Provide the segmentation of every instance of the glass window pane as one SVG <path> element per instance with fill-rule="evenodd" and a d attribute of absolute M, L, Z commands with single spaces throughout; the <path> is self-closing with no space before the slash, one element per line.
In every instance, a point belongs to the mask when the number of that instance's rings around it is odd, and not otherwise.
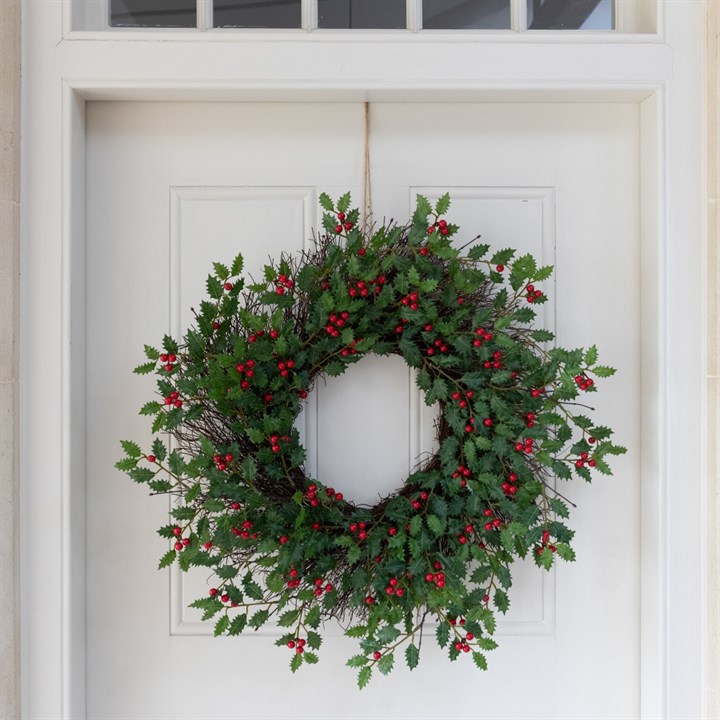
<path fill-rule="evenodd" d="M 197 26 L 196 15 L 196 0 L 110 0 L 110 27 L 172 27 L 193 28 Z"/>
<path fill-rule="evenodd" d="M 213 23 L 215 27 L 277 28 L 301 28 L 301 0 L 214 0 Z"/>
<path fill-rule="evenodd" d="M 511 25 L 509 0 L 423 0 L 423 29 L 509 29 Z"/>
<path fill-rule="evenodd" d="M 528 29 L 567 29 L 608 30 L 614 28 L 614 0 L 527 0 Z"/>
<path fill-rule="evenodd" d="M 318 6 L 319 28 L 349 29 L 354 28 L 379 29 L 402 29 L 406 27 L 406 0 L 319 0 Z"/>

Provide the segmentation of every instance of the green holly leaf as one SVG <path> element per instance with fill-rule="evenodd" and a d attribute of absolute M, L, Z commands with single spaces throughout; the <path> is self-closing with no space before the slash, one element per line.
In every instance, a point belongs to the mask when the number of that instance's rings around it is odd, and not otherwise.
<path fill-rule="evenodd" d="M 450 627 L 447 623 L 443 621 L 438 624 L 436 628 L 436 638 L 438 643 L 441 648 L 445 647 L 448 643 L 450 638 Z"/>
<path fill-rule="evenodd" d="M 337 204 L 337 210 L 341 212 L 347 212 L 350 205 L 351 200 L 351 196 L 350 192 L 347 192 L 338 199 Z"/>
<path fill-rule="evenodd" d="M 290 663 L 290 670 L 294 673 L 298 670 L 302 663 L 303 659 L 302 654 L 296 653 L 292 656 Z"/>
<path fill-rule="evenodd" d="M 438 199 L 435 205 L 435 213 L 438 215 L 444 215 L 448 211 L 451 202 L 449 193 L 445 193 Z"/>
<path fill-rule="evenodd" d="M 597 362 L 598 356 L 598 350 L 596 346 L 592 345 L 585 353 L 584 357 L 584 361 L 587 366 L 593 366 Z"/>
<path fill-rule="evenodd" d="M 494 603 L 500 612 L 506 613 L 509 607 L 509 600 L 507 594 L 502 590 L 498 588 L 494 594 Z"/>
<path fill-rule="evenodd" d="M 230 272 L 232 276 L 238 276 L 242 272 L 244 264 L 244 259 L 242 253 L 235 256 L 231 266 Z"/>
<path fill-rule="evenodd" d="M 389 653 L 384 655 L 377 661 L 377 665 L 378 669 L 381 673 L 385 675 L 389 674 L 392 670 L 394 666 L 394 653 Z"/>
<path fill-rule="evenodd" d="M 412 642 L 406 649 L 405 653 L 406 663 L 409 669 L 412 670 L 418 666 L 419 662 L 419 649 Z"/>
<path fill-rule="evenodd" d="M 347 667 L 364 667 L 369 661 L 368 657 L 361 654 L 357 654 L 348 659 L 346 663 Z"/>
<path fill-rule="evenodd" d="M 224 633 L 228 629 L 230 622 L 229 616 L 225 613 L 216 623 L 214 629 L 214 636 L 216 637 Z"/>
<path fill-rule="evenodd" d="M 334 205 L 332 200 L 327 193 L 324 192 L 319 195 L 319 203 L 323 209 L 330 213 L 334 211 Z"/>
<path fill-rule="evenodd" d="M 245 627 L 247 622 L 247 614 L 242 614 L 235 617 L 230 624 L 228 631 L 228 635 L 235 636 L 241 634 Z"/>
<path fill-rule="evenodd" d="M 307 614 L 305 620 L 305 624 L 310 627 L 315 628 L 319 626 L 321 617 L 321 613 L 319 605 L 314 605 Z"/>
<path fill-rule="evenodd" d="M 603 378 L 612 376 L 616 373 L 616 369 L 608 366 L 599 365 L 592 368 L 591 372 L 599 377 Z"/>
<path fill-rule="evenodd" d="M 249 621 L 249 625 L 256 630 L 264 624 L 267 620 L 269 616 L 269 611 L 264 609 L 260 610 L 253 614 Z"/>
<path fill-rule="evenodd" d="M 488 668 L 487 661 L 485 656 L 476 651 L 472 653 L 473 661 L 476 666 L 477 667 L 482 670 L 487 670 Z"/>
<path fill-rule="evenodd" d="M 445 522 L 439 518 L 435 515 L 429 514 L 426 518 L 426 522 L 429 528 L 437 538 L 444 534 L 445 530 Z"/>
<path fill-rule="evenodd" d="M 559 557 L 567 561 L 573 561 L 577 558 L 575 552 L 571 546 L 566 543 L 561 542 L 557 542 L 555 546 L 556 546 L 556 551 Z"/>
<path fill-rule="evenodd" d="M 162 569 L 171 565 L 175 560 L 176 556 L 176 552 L 173 548 L 163 555 L 158 564 L 158 569 Z"/>
<path fill-rule="evenodd" d="M 372 670 L 371 666 L 367 666 L 362 668 L 359 672 L 357 681 L 359 689 L 362 689 L 367 686 L 371 678 Z"/>
<path fill-rule="evenodd" d="M 138 458 L 142 456 L 142 451 L 138 444 L 134 442 L 130 441 L 122 440 L 121 445 L 124 451 L 128 457 L 133 458 Z"/>

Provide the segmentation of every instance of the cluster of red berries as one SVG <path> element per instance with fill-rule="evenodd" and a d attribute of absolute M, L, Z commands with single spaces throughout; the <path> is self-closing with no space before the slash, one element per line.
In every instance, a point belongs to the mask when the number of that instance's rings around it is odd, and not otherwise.
<path fill-rule="evenodd" d="M 326 494 L 328 498 L 333 499 L 333 498 L 337 501 L 343 501 L 344 497 L 343 493 L 335 491 L 331 486 L 326 489 Z"/>
<path fill-rule="evenodd" d="M 253 522 L 249 520 L 244 520 L 240 528 L 233 527 L 231 530 L 233 534 L 246 540 L 249 539 L 257 539 L 258 536 L 256 532 L 250 532 L 253 526 Z"/>
<path fill-rule="evenodd" d="M 408 323 L 408 320 L 405 318 L 401 318 L 401 324 L 397 325 L 394 331 L 398 334 L 402 333 L 404 329 L 403 325 Z"/>
<path fill-rule="evenodd" d="M 179 552 L 190 545 L 190 538 L 181 538 L 182 532 L 183 532 L 181 528 L 176 525 L 173 529 L 174 536 L 178 538 L 174 546 L 175 550 Z"/>
<path fill-rule="evenodd" d="M 401 300 L 402 305 L 407 306 L 413 311 L 418 310 L 418 306 L 419 294 L 417 291 L 414 291 L 409 294 L 403 297 Z"/>
<path fill-rule="evenodd" d="M 323 592 L 328 593 L 333 591 L 333 585 L 322 578 L 319 577 L 314 579 L 315 588 L 314 593 L 316 597 L 320 597 L 323 593 Z"/>
<path fill-rule="evenodd" d="M 306 644 L 306 640 L 301 638 L 295 638 L 297 639 L 288 641 L 287 646 L 290 649 L 294 649 L 297 654 L 301 654 L 304 652 L 304 648 Z"/>
<path fill-rule="evenodd" d="M 450 476 L 454 479 L 461 478 L 460 486 L 464 488 L 467 484 L 467 480 L 471 475 L 471 470 L 463 465 L 458 465 L 457 470 Z"/>
<path fill-rule="evenodd" d="M 340 334 L 340 330 L 346 323 L 349 318 L 349 314 L 346 310 L 341 313 L 334 313 L 330 314 L 328 323 L 326 326 L 326 332 L 333 337 L 338 337 Z"/>
<path fill-rule="evenodd" d="M 590 458 L 589 453 L 585 452 L 581 452 L 580 457 L 575 463 L 576 467 L 580 468 L 584 467 L 586 463 L 590 467 L 595 467 L 596 463 L 595 459 Z"/>
<path fill-rule="evenodd" d="M 539 290 L 535 289 L 534 285 L 528 284 L 526 287 L 527 294 L 526 299 L 528 303 L 533 303 L 537 301 L 543 297 L 543 293 Z"/>
<path fill-rule="evenodd" d="M 386 277 L 380 274 L 377 278 L 371 279 L 366 282 L 362 280 L 353 281 L 348 290 L 349 296 L 353 298 L 360 296 L 361 297 L 367 297 L 372 291 L 378 296 L 382 291 L 382 287 L 386 281 Z M 365 255 L 365 249 L 363 248 L 357 253 L 360 255 Z"/>
<path fill-rule="evenodd" d="M 493 360 L 487 360 L 483 362 L 483 367 L 486 369 L 498 369 L 502 368 L 502 351 L 495 351 L 493 354 Z"/>
<path fill-rule="evenodd" d="M 550 551 L 555 554 L 556 550 L 556 546 L 553 544 L 548 545 L 550 539 L 550 535 L 547 530 L 543 530 L 541 541 L 541 545 L 537 549 L 537 555 L 541 555 L 545 547 L 549 547 Z"/>
<path fill-rule="evenodd" d="M 280 274 L 276 281 L 276 286 L 275 291 L 277 295 L 284 295 L 286 289 L 292 290 L 294 286 L 294 282 L 284 274 Z"/>
<path fill-rule="evenodd" d="M 254 370 L 255 362 L 251 358 L 243 362 L 236 364 L 236 369 L 239 374 L 244 376 L 244 378 L 240 384 L 243 390 L 247 389 L 250 385 L 250 380 L 254 375 Z"/>
<path fill-rule="evenodd" d="M 218 470 L 222 471 L 226 470 L 228 464 L 233 461 L 233 454 L 228 453 L 223 456 L 219 454 L 214 455 L 213 460 Z"/>
<path fill-rule="evenodd" d="M 515 447 L 516 451 L 521 452 L 528 454 L 532 454 L 534 450 L 534 442 L 532 438 L 525 438 L 524 441 L 521 437 L 520 440 L 515 443 Z"/>
<path fill-rule="evenodd" d="M 532 428 L 535 424 L 536 415 L 533 412 L 529 412 L 525 415 L 526 425 L 528 428 Z"/>
<path fill-rule="evenodd" d="M 429 254 L 430 250 L 427 246 L 423 246 L 421 247 L 420 247 L 418 253 L 422 256 L 426 256 Z"/>
<path fill-rule="evenodd" d="M 290 442 L 290 438 L 284 435 L 280 436 L 274 434 L 269 437 L 269 441 L 271 445 L 271 450 L 275 453 L 279 453 L 281 449 L 280 442 L 281 441 L 286 443 Z"/>
<path fill-rule="evenodd" d="M 473 341 L 473 347 L 481 347 L 484 341 L 489 342 L 492 340 L 493 336 L 491 332 L 487 331 L 483 327 L 479 327 L 474 331 L 477 336 Z"/>
<path fill-rule="evenodd" d="M 585 391 L 594 385 L 593 379 L 581 374 L 575 375 L 575 381 L 578 386 L 581 390 Z"/>
<path fill-rule="evenodd" d="M 501 487 L 505 495 L 510 496 L 515 495 L 518 490 L 517 483 L 518 479 L 518 475 L 513 472 L 508 475 L 508 480 L 502 483 Z"/>
<path fill-rule="evenodd" d="M 160 362 L 164 364 L 165 372 L 171 372 L 174 368 L 177 361 L 177 356 L 174 354 L 166 354 L 164 353 L 160 355 Z"/>
<path fill-rule="evenodd" d="M 367 538 L 366 523 L 363 521 L 361 521 L 356 523 L 354 522 L 349 525 L 349 528 L 352 533 L 357 533 L 358 539 L 360 540 L 364 540 Z"/>
<path fill-rule="evenodd" d="M 220 600 L 224 603 L 230 602 L 230 596 L 226 593 L 220 594 Z M 216 588 L 211 588 L 209 591 L 209 595 L 212 597 L 216 597 L 221 592 Z M 234 601 L 230 603 L 232 607 L 237 607 L 238 603 Z"/>
<path fill-rule="evenodd" d="M 501 519 L 497 517 L 494 517 L 494 513 L 490 508 L 486 508 L 483 512 L 484 516 L 489 519 L 484 525 L 485 530 L 489 532 L 493 530 L 501 527 L 502 523 Z M 491 521 L 490 518 L 494 518 Z"/>
<path fill-rule="evenodd" d="M 263 329 L 252 334 L 248 337 L 248 342 L 253 343 L 255 343 L 257 339 L 262 337 L 265 335 L 265 331 Z"/>
<path fill-rule="evenodd" d="M 353 223 L 348 221 L 346 223 L 346 214 L 343 212 L 337 212 L 338 223 L 335 227 L 335 233 L 340 234 L 344 231 L 350 231 L 353 227 Z"/>
<path fill-rule="evenodd" d="M 317 497 L 317 489 L 318 489 L 316 484 L 310 484 L 306 492 L 306 496 L 309 501 L 311 506 L 316 507 L 319 505 L 319 501 Z"/>
<path fill-rule="evenodd" d="M 464 532 L 458 534 L 458 542 L 462 545 L 466 544 L 474 532 L 474 528 L 473 525 L 468 523 L 465 527 Z"/>
<path fill-rule="evenodd" d="M 474 634 L 471 632 L 466 632 L 463 638 L 456 629 L 456 633 L 457 639 L 454 644 L 454 648 L 459 651 L 466 652 L 464 653 L 470 652 L 471 648 L 468 643 L 472 642 L 474 639 Z M 457 618 L 449 618 L 450 625 L 456 628 L 458 624 L 461 626 L 465 625 L 465 618 L 455 619 Z"/>
<path fill-rule="evenodd" d="M 425 578 L 426 582 L 430 583 L 434 583 L 437 588 L 440 589 L 444 588 L 445 584 L 445 574 L 441 570 L 442 566 L 440 562 L 436 561 L 433 566 L 436 572 L 430 572 L 426 573 Z"/>
<path fill-rule="evenodd" d="M 293 369 L 295 365 L 294 360 L 290 359 L 284 361 L 278 361 L 277 367 L 282 377 L 289 377 L 289 371 Z"/>
<path fill-rule="evenodd" d="M 164 405 L 173 405 L 177 408 L 181 408 L 184 402 L 180 398 L 178 391 L 172 391 L 169 395 L 164 398 Z"/>
<path fill-rule="evenodd" d="M 398 579 L 395 577 L 391 577 L 385 590 L 386 594 L 392 596 L 402 597 L 405 592 L 404 588 L 400 587 Z"/>
<path fill-rule="evenodd" d="M 347 348 L 343 348 L 341 352 L 341 356 L 345 357 L 358 354 L 358 352 L 355 348 L 356 344 L 362 339 L 358 340 L 353 340 Z"/>
<path fill-rule="evenodd" d="M 447 353 L 449 348 L 446 342 L 440 339 L 435 339 L 434 343 L 434 347 L 432 346 L 428 347 L 426 351 L 429 356 L 431 356 L 435 353 L 436 349 L 441 353 Z"/>
<path fill-rule="evenodd" d="M 428 499 L 428 494 L 426 491 L 422 491 L 417 499 L 408 498 L 414 509 L 418 510 L 422 508 L 422 503 Z"/>
<path fill-rule="evenodd" d="M 471 400 L 474 396 L 474 391 L 470 390 L 465 392 L 465 399 L 459 391 L 454 391 L 451 396 L 453 400 L 457 401 L 460 408 L 467 408 L 468 404 L 467 400 Z"/>
<path fill-rule="evenodd" d="M 470 417 L 468 420 L 467 424 L 465 426 L 465 430 L 467 433 L 471 433 L 475 431 L 475 427 L 474 425 L 475 421 L 475 417 Z"/>
<path fill-rule="evenodd" d="M 287 588 L 293 589 L 299 586 L 301 581 L 300 582 L 299 574 L 298 570 L 291 566 L 289 573 L 289 578 L 290 578 L 287 582 Z"/>
<path fill-rule="evenodd" d="M 442 235 L 447 235 L 449 231 L 447 226 L 447 222 L 443 219 L 439 219 L 435 224 L 428 226 L 427 233 L 428 235 L 432 235 L 436 230 Z"/>
<path fill-rule="evenodd" d="M 542 387 L 544 388 L 533 388 L 531 391 L 531 396 L 535 398 L 540 397 L 541 395 L 546 393 L 546 388 Z"/>

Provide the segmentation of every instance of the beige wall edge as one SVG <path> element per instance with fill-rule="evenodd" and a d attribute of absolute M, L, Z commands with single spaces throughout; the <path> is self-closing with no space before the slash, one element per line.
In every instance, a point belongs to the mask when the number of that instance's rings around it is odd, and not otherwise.
<path fill-rule="evenodd" d="M 20 716 L 20 684 L 19 679 L 20 657 L 19 585 L 18 418 L 19 245 L 20 155 L 20 30 L 21 0 L 1 0 L 0 5 L 0 719 L 17 720 Z"/>
<path fill-rule="evenodd" d="M 711 719 L 720 718 L 720 448 L 720 36 L 720 0 L 709 0 L 707 27 L 707 205 L 708 210 L 707 225 L 707 436 L 708 460 L 707 507 L 707 683 L 706 716 Z"/>

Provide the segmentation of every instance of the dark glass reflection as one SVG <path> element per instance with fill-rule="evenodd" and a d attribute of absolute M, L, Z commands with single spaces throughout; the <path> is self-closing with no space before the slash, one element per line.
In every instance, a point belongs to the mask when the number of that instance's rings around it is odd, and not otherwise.
<path fill-rule="evenodd" d="M 401 29 L 406 27 L 406 0 L 319 0 L 318 5 L 319 28 L 347 29 Z"/>
<path fill-rule="evenodd" d="M 423 29 L 509 29 L 511 25 L 509 0 L 423 0 Z"/>
<path fill-rule="evenodd" d="M 196 0 L 110 0 L 110 27 L 170 27 L 193 28 L 197 26 L 196 13 Z"/>
<path fill-rule="evenodd" d="M 527 0 L 528 29 L 563 29 L 606 30 L 614 28 L 614 0 Z"/>
<path fill-rule="evenodd" d="M 301 0 L 214 0 L 213 23 L 215 27 L 277 28 L 301 28 Z"/>

